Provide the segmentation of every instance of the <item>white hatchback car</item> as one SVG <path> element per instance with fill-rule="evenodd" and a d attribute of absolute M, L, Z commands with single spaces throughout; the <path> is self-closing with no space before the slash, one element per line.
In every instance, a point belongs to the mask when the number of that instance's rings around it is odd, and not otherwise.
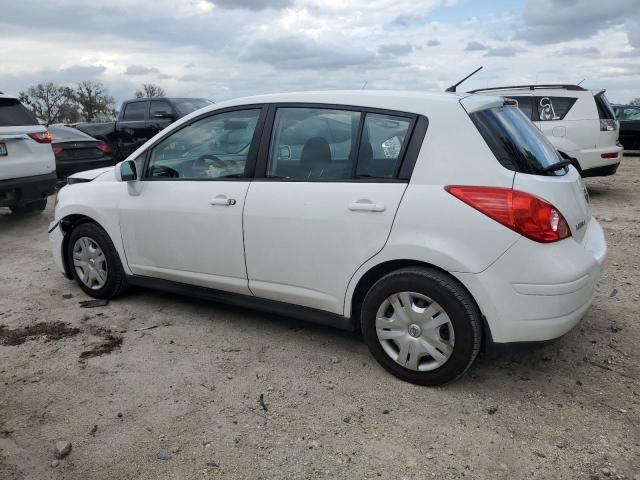
<path fill-rule="evenodd" d="M 597 91 L 588 90 L 578 85 L 523 85 L 519 86 L 486 88 L 469 91 L 487 95 L 499 95 L 517 100 L 519 107 L 532 122 L 541 130 L 563 158 L 570 160 L 583 177 L 606 176 L 615 174 L 622 158 L 622 147 L 618 142 L 619 124 L 603 90 Z"/>
<path fill-rule="evenodd" d="M 520 111 L 498 96 L 356 91 L 278 94 L 234 100 L 201 109 L 169 126 L 116 167 L 76 174 L 58 194 L 54 220 L 48 231 L 56 264 L 90 296 L 108 299 L 122 294 L 129 285 L 139 285 L 258 308 L 346 329 L 361 329 L 369 349 L 382 366 L 399 378 L 419 384 L 437 385 L 458 377 L 471 365 L 484 338 L 498 343 L 556 339 L 576 325 L 590 304 L 606 252 L 603 230 L 591 214 L 587 193 L 578 172 L 559 157 L 554 148 Z"/>

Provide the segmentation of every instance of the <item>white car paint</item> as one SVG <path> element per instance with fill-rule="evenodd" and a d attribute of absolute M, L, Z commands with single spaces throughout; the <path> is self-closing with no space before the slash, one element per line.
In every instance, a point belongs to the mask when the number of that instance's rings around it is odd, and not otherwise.
<path fill-rule="evenodd" d="M 597 277 L 607 252 L 602 229 L 591 216 L 581 180 L 572 166 L 566 175 L 554 177 L 519 174 L 500 165 L 469 117 L 469 112 L 498 106 L 503 101 L 495 97 L 397 92 L 356 91 L 352 92 L 312 92 L 270 95 L 233 100 L 207 107 L 172 124 L 130 156 L 142 168 L 141 157 L 155 142 L 201 115 L 234 106 L 295 102 L 351 105 L 421 114 L 430 121 L 410 182 L 345 182 L 230 181 L 184 182 L 138 180 L 126 183 L 119 181 L 112 168 L 81 174 L 87 182 L 67 186 L 60 191 L 49 238 L 57 265 L 65 272 L 61 252 L 64 238 L 57 223 L 74 215 L 85 215 L 100 224 L 112 239 L 127 274 L 149 276 L 286 302 L 351 317 L 354 311 L 353 296 L 358 282 L 370 270 L 389 261 L 408 260 L 432 265 L 455 276 L 471 292 L 487 322 L 494 340 L 501 342 L 544 340 L 564 334 L 578 322 L 592 300 Z M 531 241 L 470 207 L 443 190 L 445 185 L 478 185 L 521 189 L 551 202 L 568 220 L 572 236 L 549 245 Z M 235 199 L 235 205 L 210 204 L 221 195 Z M 349 207 L 356 202 L 373 204 L 377 208 L 355 211 Z"/>

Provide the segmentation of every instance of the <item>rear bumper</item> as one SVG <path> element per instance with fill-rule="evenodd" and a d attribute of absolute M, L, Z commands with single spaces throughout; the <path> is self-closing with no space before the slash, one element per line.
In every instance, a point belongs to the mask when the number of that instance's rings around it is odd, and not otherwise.
<path fill-rule="evenodd" d="M 108 167 L 114 165 L 114 160 L 111 156 L 95 159 L 64 161 L 56 160 L 56 170 L 58 178 L 63 179 L 75 173 L 99 168 Z"/>
<path fill-rule="evenodd" d="M 581 168 L 583 176 L 592 176 L 609 175 L 614 174 L 621 160 L 623 147 L 616 145 L 593 149 L 587 149 L 574 152 L 572 155 L 576 157 Z M 601 155 L 606 153 L 616 153 L 617 155 L 613 158 L 602 158 Z M 586 175 L 586 172 L 591 172 L 591 175 Z M 600 171 L 605 173 L 596 173 Z"/>
<path fill-rule="evenodd" d="M 562 336 L 578 324 L 592 302 L 596 285 L 607 251 L 604 234 L 596 220 L 592 218 L 583 241 L 579 243 L 572 237 L 553 244 L 540 244 L 524 238 L 520 239 L 491 266 L 479 274 L 456 274 L 473 295 L 487 321 L 493 341 L 497 343 L 540 341 L 550 340 Z"/>
<path fill-rule="evenodd" d="M 57 179 L 56 173 L 49 173 L 51 174 L 40 175 L 4 180 L 0 180 L 0 206 L 6 207 L 9 206 L 22 206 L 37 200 L 44 198 L 54 193 Z"/>

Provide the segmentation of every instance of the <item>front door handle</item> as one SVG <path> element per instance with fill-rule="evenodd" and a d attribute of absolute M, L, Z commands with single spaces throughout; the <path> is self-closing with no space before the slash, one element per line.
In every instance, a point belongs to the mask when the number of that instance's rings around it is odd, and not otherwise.
<path fill-rule="evenodd" d="M 224 195 L 218 195 L 212 199 L 208 202 L 212 205 L 227 206 L 231 206 L 236 204 L 236 200 L 231 198 L 228 198 Z"/>
<path fill-rule="evenodd" d="M 348 207 L 350 211 L 362 211 L 381 212 L 385 211 L 386 207 L 382 204 L 377 204 L 365 199 L 350 203 Z"/>

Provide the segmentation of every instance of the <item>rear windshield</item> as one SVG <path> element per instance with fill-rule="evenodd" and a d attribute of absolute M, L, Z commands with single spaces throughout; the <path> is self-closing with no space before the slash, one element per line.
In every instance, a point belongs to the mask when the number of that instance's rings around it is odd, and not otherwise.
<path fill-rule="evenodd" d="M 528 174 L 545 175 L 556 175 L 564 173 L 563 169 L 556 171 L 544 172 L 545 168 L 562 160 L 556 151 L 544 136 L 516 106 L 503 106 L 483 110 L 470 114 L 471 119 L 498 160 L 503 166 L 511 170 Z"/>
<path fill-rule="evenodd" d="M 208 100 L 204 99 L 183 99 L 174 101 L 174 106 L 176 108 L 182 117 L 194 111 L 212 104 L 212 102 Z"/>
<path fill-rule="evenodd" d="M 616 118 L 614 113 L 607 98 L 603 92 L 599 94 L 594 96 L 595 101 L 596 103 L 599 116 L 599 119 L 603 120 L 604 119 L 615 120 Z"/>
<path fill-rule="evenodd" d="M 94 138 L 76 129 L 71 127 L 61 126 L 49 126 L 49 130 L 52 136 L 54 141 L 59 140 L 94 140 Z"/>
<path fill-rule="evenodd" d="M 16 99 L 4 98 L 0 98 L 0 126 L 15 126 L 38 125 L 37 118 Z"/>

